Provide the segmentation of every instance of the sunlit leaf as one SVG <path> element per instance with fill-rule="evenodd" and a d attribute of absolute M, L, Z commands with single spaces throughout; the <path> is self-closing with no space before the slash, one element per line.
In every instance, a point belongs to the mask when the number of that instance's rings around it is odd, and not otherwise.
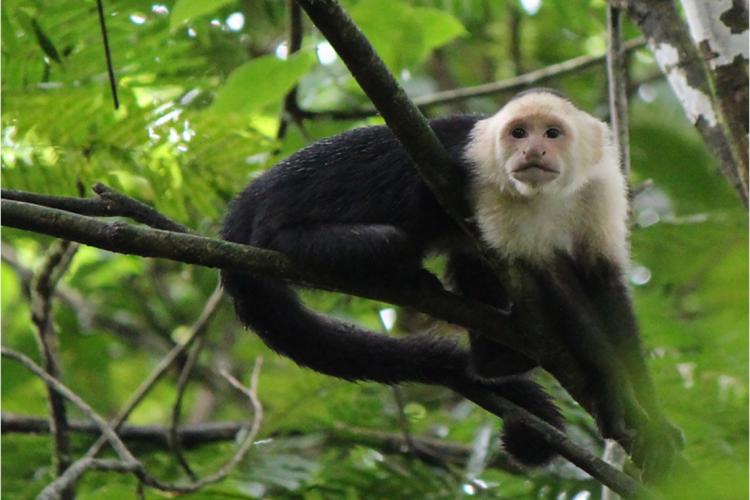
<path fill-rule="evenodd" d="M 301 52 L 291 56 L 286 60 L 282 60 L 270 55 L 256 58 L 240 67 L 231 73 L 226 82 L 216 95 L 212 110 L 221 113 L 249 113 L 275 101 L 281 101 L 285 95 L 296 83 L 315 63 L 315 59 L 310 52 Z"/>

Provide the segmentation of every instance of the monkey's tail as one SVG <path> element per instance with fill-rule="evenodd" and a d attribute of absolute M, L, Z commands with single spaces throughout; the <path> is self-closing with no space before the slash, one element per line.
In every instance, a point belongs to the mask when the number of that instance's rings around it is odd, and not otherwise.
<path fill-rule="evenodd" d="M 505 450 L 525 466 L 541 466 L 546 464 L 557 455 L 539 433 L 519 419 L 510 417 L 504 417 L 502 439 Z M 539 384 L 525 378 L 519 378 L 501 382 L 502 388 L 494 392 L 520 406 L 560 430 L 564 430 L 564 419 L 552 399 Z"/>
<path fill-rule="evenodd" d="M 466 370 L 467 356 L 463 349 L 453 342 L 420 335 L 398 338 L 367 331 L 356 326 L 318 314 L 304 307 L 289 286 L 277 279 L 247 276 L 225 271 L 223 275 L 224 287 L 233 299 L 236 311 L 241 322 L 256 332 L 269 347 L 299 364 L 325 374 L 349 380 L 369 380 L 389 384 L 404 382 L 419 382 L 445 384 Z"/>
<path fill-rule="evenodd" d="M 233 299 L 236 311 L 241 322 L 256 332 L 269 347 L 299 364 L 325 374 L 353 381 L 366 380 L 389 384 L 404 382 L 418 382 L 456 388 L 470 384 L 479 385 L 523 407 L 558 428 L 563 428 L 563 421 L 555 405 L 538 384 L 520 377 L 481 382 L 469 373 L 470 355 L 466 349 L 449 340 L 426 335 L 415 335 L 399 338 L 373 333 L 353 325 L 323 316 L 304 307 L 293 290 L 281 280 L 224 271 L 222 277 L 225 289 Z M 556 453 L 523 423 L 509 420 L 505 422 L 503 439 L 507 451 L 525 465 L 536 466 L 548 462 Z"/>

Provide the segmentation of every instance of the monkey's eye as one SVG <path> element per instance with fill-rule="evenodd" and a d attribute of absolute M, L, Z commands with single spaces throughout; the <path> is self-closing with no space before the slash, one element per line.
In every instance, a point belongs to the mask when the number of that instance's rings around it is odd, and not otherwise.
<path fill-rule="evenodd" d="M 517 127 L 512 129 L 511 134 L 512 137 L 517 139 L 521 139 L 527 137 L 527 133 L 525 129 L 520 127 Z"/>
<path fill-rule="evenodd" d="M 547 138 L 554 139 L 560 136 L 562 133 L 560 129 L 552 127 L 546 130 L 545 135 Z"/>

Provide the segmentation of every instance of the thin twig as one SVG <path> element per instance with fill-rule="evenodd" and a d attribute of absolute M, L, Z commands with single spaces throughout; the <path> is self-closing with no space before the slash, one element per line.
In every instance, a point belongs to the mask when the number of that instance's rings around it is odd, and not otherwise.
<path fill-rule="evenodd" d="M 97 183 L 91 188 L 100 198 L 108 202 L 108 205 L 113 212 L 119 215 L 123 215 L 154 228 L 167 230 L 177 232 L 191 232 L 187 227 L 172 220 L 165 216 L 148 205 L 121 193 L 101 183 Z"/>
<path fill-rule="evenodd" d="M 42 265 L 30 283 L 30 302 L 32 313 L 32 320 L 36 327 L 38 347 L 41 355 L 43 368 L 52 378 L 60 379 L 61 372 L 58 358 L 58 342 L 51 315 L 52 309 L 51 299 L 64 272 L 68 268 L 79 245 L 64 240 L 57 240 L 50 247 Z M 64 398 L 48 383 L 47 390 L 50 407 L 50 427 L 54 445 L 54 464 L 57 476 L 62 475 L 72 462 L 70 441 L 67 430 L 68 426 Z M 66 489 L 62 494 L 63 499 L 74 499 L 74 490 Z"/>
<path fill-rule="evenodd" d="M 416 455 L 416 451 L 415 444 L 412 439 L 408 419 L 405 413 L 405 407 L 402 393 L 400 387 L 397 385 L 392 385 L 391 389 L 396 405 L 398 422 L 407 447 L 411 453 Z M 378 318 L 384 334 L 389 335 L 389 329 L 384 320 L 383 316 L 380 311 L 376 311 L 376 315 Z"/>
<path fill-rule="evenodd" d="M 246 422 L 209 422 L 198 424 L 184 424 L 178 427 L 178 438 L 183 446 L 191 447 L 220 442 L 235 440 L 238 432 L 246 426 Z M 123 440 L 129 442 L 146 443 L 169 448 L 169 436 L 171 428 L 167 425 L 139 425 L 123 424 L 115 431 Z M 42 418 L 2 413 L 2 433 L 21 433 L 40 434 L 49 432 L 49 420 Z M 99 435 L 100 431 L 96 424 L 88 421 L 70 421 L 70 430 L 74 432 Z"/>
<path fill-rule="evenodd" d="M 100 431 L 123 462 L 130 465 L 138 463 L 136 459 L 127 448 L 118 436 L 113 428 L 81 398 L 58 380 L 51 376 L 29 358 L 22 354 L 2 346 L 0 349 L 2 356 L 15 360 L 55 389 L 59 393 L 81 410 L 87 417 L 95 422 Z"/>
<path fill-rule="evenodd" d="M 408 418 L 406 417 L 405 408 L 402 392 L 399 386 L 392 386 L 392 391 L 397 408 L 397 416 L 400 429 L 407 447 L 411 453 L 416 454 L 416 447 L 410 431 Z"/>
<path fill-rule="evenodd" d="M 182 452 L 182 446 L 179 439 L 178 428 L 181 415 L 182 403 L 189 379 L 193 369 L 203 349 L 207 337 L 205 331 L 199 337 L 195 346 L 190 352 L 185 364 L 180 372 L 176 389 L 177 395 L 175 402 L 172 409 L 172 421 L 170 426 L 169 439 L 170 448 L 180 466 L 191 479 L 195 481 L 198 477 L 191 467 L 186 457 Z"/>
<path fill-rule="evenodd" d="M 152 371 L 146 379 L 144 379 L 125 405 L 110 423 L 113 428 L 118 429 L 127 419 L 132 412 L 173 364 L 193 343 L 197 339 L 201 332 L 199 331 L 192 334 L 184 343 L 174 346 Z M 97 455 L 102 448 L 105 442 L 102 436 L 87 452 L 86 456 L 93 457 Z"/>
<path fill-rule="evenodd" d="M 508 38 L 509 58 L 512 63 L 514 77 L 523 73 L 523 67 L 521 49 L 521 32 L 522 18 L 518 4 L 514 2 L 508 2 L 506 8 Z"/>
<path fill-rule="evenodd" d="M 287 44 L 288 54 L 291 55 L 299 51 L 302 44 L 303 34 L 301 9 L 295 0 L 288 0 L 287 5 L 289 13 L 289 32 Z M 286 95 L 284 99 L 284 106 L 281 114 L 277 136 L 277 140 L 281 141 L 287 132 L 290 119 L 301 126 L 300 119 L 298 116 L 299 109 L 297 99 L 298 87 L 296 84 Z"/>
<path fill-rule="evenodd" d="M 100 312 L 96 305 L 92 303 L 78 291 L 60 283 L 53 291 L 55 297 L 77 314 L 81 324 L 87 328 L 93 327 L 114 333 L 120 338 L 132 345 L 140 347 L 147 347 L 158 352 L 166 352 L 171 346 L 167 344 L 164 338 L 144 332 L 133 325 L 119 320 L 112 315 Z M 30 299 L 31 293 L 31 283 L 35 273 L 21 263 L 14 249 L 6 243 L 1 243 L 0 252 L 3 261 L 11 267 L 20 281 L 24 295 Z"/>
<path fill-rule="evenodd" d="M 130 414 L 172 365 L 190 346 L 199 335 L 196 333 L 189 337 L 185 343 L 176 345 L 170 351 L 160 362 L 157 366 L 140 385 L 133 394 L 123 408 L 109 424 L 111 428 L 117 430 L 127 419 Z M 95 458 L 98 453 L 102 450 L 107 441 L 107 435 L 102 435 L 89 449 L 86 454 L 71 465 L 71 467 L 81 467 L 81 462 Z M 63 489 L 65 488 L 60 484 L 64 481 L 77 481 L 84 469 L 79 474 L 70 476 L 60 477 L 46 488 L 51 492 Z M 57 498 L 53 496 L 49 498 Z"/>
<path fill-rule="evenodd" d="M 243 388 L 243 392 L 247 394 L 254 409 L 252 422 L 246 427 L 247 431 L 245 437 L 231 458 L 215 472 L 198 481 L 191 482 L 186 484 L 179 484 L 162 481 L 148 474 L 140 463 L 135 460 L 123 460 L 125 466 L 119 469 L 109 469 L 117 472 L 134 473 L 143 484 L 160 490 L 176 493 L 190 493 L 223 479 L 235 468 L 252 446 L 262 421 L 262 406 L 257 396 L 257 383 L 263 358 L 258 358 L 253 369 L 250 388 Z M 87 469 L 86 465 L 92 466 L 98 463 L 92 456 L 86 455 L 74 463 L 68 470 L 74 469 L 70 474 L 64 474 L 48 485 L 39 495 L 39 500 L 49 500 L 59 498 L 59 492 L 75 483 Z M 103 421 L 101 421 L 120 444 L 119 438 L 114 434 L 114 430 Z M 3 355 L 6 355 L 7 349 L 3 348 Z M 124 451 L 129 452 L 123 445 Z"/>
<path fill-rule="evenodd" d="M 172 450 L 181 466 L 193 480 L 198 479 L 181 450 L 181 444 L 178 434 L 178 429 L 181 413 L 183 397 L 191 374 L 205 344 L 207 328 L 210 320 L 216 311 L 223 295 L 223 290 L 219 282 L 207 301 L 201 313 L 195 322 L 190 326 L 188 337 L 198 336 L 197 344 L 190 353 L 187 360 L 180 373 L 176 389 L 177 395 L 172 411 L 172 419 L 170 428 L 169 439 Z"/>
<path fill-rule="evenodd" d="M 622 41 L 622 14 L 619 8 L 608 4 L 607 11 L 607 68 L 609 92 L 609 103 L 610 119 L 614 138 L 620 152 L 620 167 L 627 180 L 630 170 L 629 133 L 628 112 L 628 70 L 626 56 Z"/>
<path fill-rule="evenodd" d="M 72 465 L 54 482 L 49 485 L 38 495 L 37 500 L 53 500 L 61 497 L 64 488 L 68 487 L 77 483 L 81 476 L 89 470 L 98 470 L 130 474 L 138 475 L 141 468 L 140 463 L 128 463 L 120 461 L 108 459 L 98 459 L 88 457 L 77 461 Z"/>
<path fill-rule="evenodd" d="M 98 197 L 85 199 L 40 194 L 22 191 L 3 189 L 0 193 L 3 199 L 19 201 L 54 208 L 84 215 L 99 216 L 120 216 L 127 217 L 154 228 L 185 233 L 190 232 L 188 228 L 172 220 L 145 204 L 121 193 L 101 183 L 97 183 L 92 188 Z"/>
<path fill-rule="evenodd" d="M 564 75 L 578 72 L 605 62 L 607 53 L 596 56 L 581 56 L 525 73 L 516 77 L 480 85 L 439 92 L 413 98 L 412 102 L 423 111 L 435 106 L 460 101 L 519 91 L 530 87 L 539 85 Z M 300 117 L 307 119 L 319 119 L 352 120 L 368 118 L 377 115 L 378 111 L 373 108 L 352 110 L 301 110 Z M 643 37 L 627 41 L 623 45 L 623 51 L 628 52 L 644 47 L 645 43 Z"/>
<path fill-rule="evenodd" d="M 323 431 L 326 439 L 332 442 L 362 444 L 375 447 L 388 452 L 402 453 L 407 447 L 403 434 L 399 432 L 389 432 L 350 426 L 338 422 L 333 428 Z M 177 428 L 177 436 L 183 446 L 190 447 L 236 440 L 237 434 L 247 427 L 246 422 L 209 422 L 197 424 L 184 424 Z M 412 437 L 419 458 L 432 461 L 435 456 L 445 461 L 460 464 L 465 462 L 471 451 L 470 445 L 426 437 Z M 169 448 L 170 426 L 160 425 L 136 425 L 124 424 L 116 431 L 122 440 L 131 443 L 142 443 Z M 49 433 L 49 421 L 43 418 L 7 414 L 3 413 L 2 418 L 2 433 L 39 434 Z M 70 430 L 77 433 L 98 435 L 100 431 L 94 422 L 72 420 L 70 424 Z M 501 453 L 493 460 L 492 465 L 516 474 L 522 470 L 508 461 L 507 455 Z M 292 435 L 297 431 L 289 431 Z"/>
<path fill-rule="evenodd" d="M 119 109 L 119 102 L 116 81 L 112 60 L 108 37 L 108 32 L 106 26 L 103 4 L 103 0 L 97 0 L 97 7 L 105 55 L 108 74 L 115 110 Z"/>

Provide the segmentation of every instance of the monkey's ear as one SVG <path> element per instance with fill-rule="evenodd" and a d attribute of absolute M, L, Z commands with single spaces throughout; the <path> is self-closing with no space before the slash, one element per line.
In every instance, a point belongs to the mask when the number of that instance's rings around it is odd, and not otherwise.
<path fill-rule="evenodd" d="M 582 124 L 580 134 L 582 156 L 581 161 L 588 166 L 593 166 L 602 161 L 605 150 L 612 142 L 611 136 L 611 132 L 607 124 L 587 114 L 583 114 Z"/>

